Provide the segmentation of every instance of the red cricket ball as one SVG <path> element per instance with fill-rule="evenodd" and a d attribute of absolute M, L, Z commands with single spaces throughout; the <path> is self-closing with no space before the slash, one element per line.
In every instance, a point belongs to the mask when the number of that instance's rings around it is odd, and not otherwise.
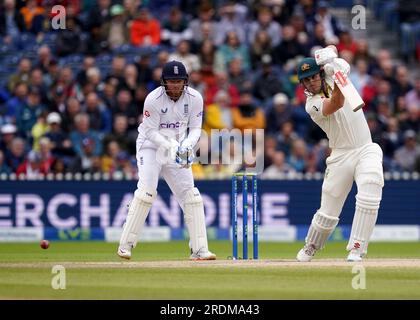
<path fill-rule="evenodd" d="M 46 249 L 49 247 L 49 241 L 47 240 L 41 240 L 40 243 L 41 248 Z"/>

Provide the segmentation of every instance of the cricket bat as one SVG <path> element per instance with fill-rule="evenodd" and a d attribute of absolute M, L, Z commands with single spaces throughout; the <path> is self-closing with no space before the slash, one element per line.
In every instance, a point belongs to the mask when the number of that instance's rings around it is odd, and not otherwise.
<path fill-rule="evenodd" d="M 350 105 L 354 113 L 355 112 L 362 108 L 365 104 L 359 93 L 354 86 L 350 79 L 339 70 L 334 67 L 334 74 L 333 78 L 336 84 L 343 95 L 345 99 Z"/>
<path fill-rule="evenodd" d="M 326 48 L 320 49 L 315 51 L 315 58 L 318 65 L 323 65 L 329 62 L 333 65 L 333 77 L 334 81 L 354 112 L 358 111 L 360 109 L 365 105 L 360 95 L 347 75 L 342 73 L 339 68 L 334 62 L 333 57 L 337 57 L 337 50 L 335 46 L 331 45 Z M 331 54 L 331 48 L 335 53 Z"/>

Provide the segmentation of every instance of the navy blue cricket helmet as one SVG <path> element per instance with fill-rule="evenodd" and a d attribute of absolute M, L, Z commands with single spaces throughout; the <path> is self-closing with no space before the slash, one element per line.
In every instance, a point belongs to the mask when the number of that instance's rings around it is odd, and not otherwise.
<path fill-rule="evenodd" d="M 173 79 L 183 79 L 188 82 L 188 75 L 185 67 L 184 64 L 178 61 L 172 60 L 174 61 L 167 62 L 164 66 L 162 72 L 161 80 L 163 81 Z"/>

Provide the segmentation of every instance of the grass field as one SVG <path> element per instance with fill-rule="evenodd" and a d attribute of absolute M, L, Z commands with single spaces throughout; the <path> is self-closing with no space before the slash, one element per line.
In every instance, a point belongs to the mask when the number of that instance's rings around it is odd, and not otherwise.
<path fill-rule="evenodd" d="M 351 271 L 355 264 L 343 262 L 346 256 L 345 243 L 332 242 L 310 263 L 298 264 L 292 260 L 303 243 L 260 243 L 260 261 L 232 261 L 227 259 L 231 252 L 231 244 L 227 241 L 215 241 L 210 243 L 211 250 L 217 254 L 218 260 L 214 261 L 192 262 L 188 261 L 187 243 L 183 241 L 167 243 L 147 243 L 137 246 L 132 261 L 122 261 L 116 255 L 117 244 L 98 242 L 53 242 L 48 250 L 42 250 L 37 243 L 27 243 L 23 244 L 7 243 L 0 244 L 0 299 L 207 299 L 375 299 L 420 299 L 420 243 L 371 243 L 368 256 L 363 263 L 366 277 L 366 288 L 357 290 L 352 288 L 353 278 L 362 275 Z M 54 275 L 51 268 L 55 265 L 64 265 L 66 276 L 66 290 L 54 290 L 51 285 Z"/>

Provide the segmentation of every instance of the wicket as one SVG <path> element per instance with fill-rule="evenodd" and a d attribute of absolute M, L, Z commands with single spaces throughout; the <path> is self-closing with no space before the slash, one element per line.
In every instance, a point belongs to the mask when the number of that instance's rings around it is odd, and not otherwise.
<path fill-rule="evenodd" d="M 251 177 L 252 203 L 252 221 L 253 243 L 253 259 L 258 259 L 258 229 L 257 206 L 257 177 L 255 173 L 249 173 L 241 172 L 233 174 L 232 179 L 231 211 L 232 231 L 233 251 L 232 256 L 234 260 L 238 259 L 238 216 L 237 211 L 238 177 L 242 177 L 242 198 L 243 208 L 242 212 L 243 216 L 243 225 L 242 229 L 243 235 L 243 259 L 248 259 L 248 177 Z"/>

